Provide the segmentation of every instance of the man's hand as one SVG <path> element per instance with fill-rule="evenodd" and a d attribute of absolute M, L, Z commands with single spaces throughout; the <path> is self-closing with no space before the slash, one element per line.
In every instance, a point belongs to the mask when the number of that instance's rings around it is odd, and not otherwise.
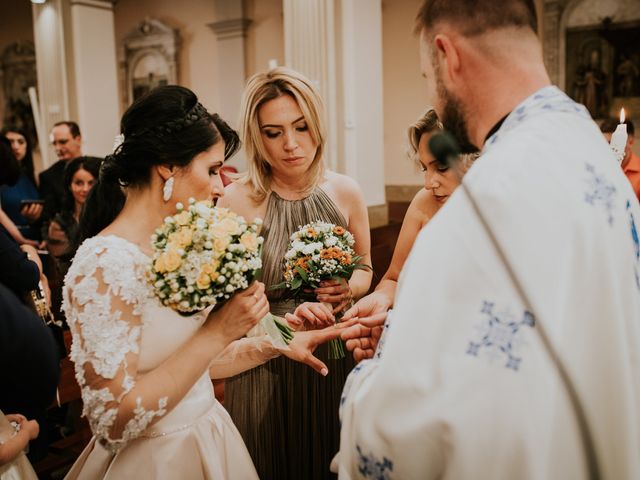
<path fill-rule="evenodd" d="M 358 318 L 360 323 L 362 323 L 370 318 L 387 312 L 392 303 L 388 296 L 383 293 L 375 291 L 359 300 L 354 306 L 347 310 L 342 318 L 343 322 L 354 318 Z"/>
<path fill-rule="evenodd" d="M 342 331 L 341 337 L 346 343 L 347 349 L 352 352 L 355 361 L 359 362 L 373 357 L 376 351 L 384 326 L 387 315 L 386 311 L 373 315 L 371 315 L 365 319 L 353 319 L 356 323 Z"/>

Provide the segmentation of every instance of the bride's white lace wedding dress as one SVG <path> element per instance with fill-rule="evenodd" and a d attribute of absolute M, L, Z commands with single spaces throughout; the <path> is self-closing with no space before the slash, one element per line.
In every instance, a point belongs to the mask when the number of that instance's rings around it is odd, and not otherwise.
<path fill-rule="evenodd" d="M 138 379 L 160 364 L 193 335 L 206 319 L 204 314 L 184 317 L 164 306 L 154 296 L 145 275 L 151 260 L 135 245 L 117 236 L 98 236 L 85 241 L 78 250 L 65 281 L 63 306 L 73 338 L 71 357 L 75 364 L 76 376 L 82 392 L 83 413 L 88 419 L 94 436 L 69 473 L 67 479 L 234 479 L 256 479 L 257 475 L 243 441 L 225 409 L 215 400 L 209 372 L 205 372 L 183 399 L 172 398 L 172 384 L 156 385 L 143 391 L 135 386 Z M 229 362 L 217 360 L 222 376 L 233 374 L 264 362 L 278 354 L 275 350 L 250 348 L 243 352 L 236 348 L 228 356 Z M 124 398 L 135 401 L 135 407 L 129 411 L 118 411 Z"/>

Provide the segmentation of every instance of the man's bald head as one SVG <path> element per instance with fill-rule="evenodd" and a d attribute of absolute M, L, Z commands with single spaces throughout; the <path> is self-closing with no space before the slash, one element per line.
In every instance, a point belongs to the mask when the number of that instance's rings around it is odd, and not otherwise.
<path fill-rule="evenodd" d="M 530 29 L 537 34 L 537 18 L 534 0 L 425 0 L 417 15 L 416 22 L 416 34 L 426 30 L 429 36 L 437 34 L 437 25 L 444 23 L 454 26 L 459 33 L 468 37 L 479 35 L 492 30 L 511 27 Z"/>

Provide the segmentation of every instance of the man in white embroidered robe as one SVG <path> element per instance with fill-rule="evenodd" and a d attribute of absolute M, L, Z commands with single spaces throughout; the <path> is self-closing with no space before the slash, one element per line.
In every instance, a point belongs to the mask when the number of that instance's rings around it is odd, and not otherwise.
<path fill-rule="evenodd" d="M 341 446 L 337 461 L 340 478 L 412 479 L 417 478 L 564 479 L 587 478 L 588 467 L 574 412 L 558 374 L 535 331 L 542 323 L 577 390 L 594 442 L 600 477 L 613 479 L 640 478 L 640 212 L 632 190 L 587 111 L 551 85 L 543 64 L 532 0 L 426 0 L 418 17 L 422 66 L 437 113 L 464 146 L 476 145 L 484 151 L 464 179 L 529 299 L 532 311 L 528 311 L 464 191 L 460 187 L 420 234 L 404 268 L 394 306 L 376 356 L 359 364 L 349 377 L 343 393 Z"/>

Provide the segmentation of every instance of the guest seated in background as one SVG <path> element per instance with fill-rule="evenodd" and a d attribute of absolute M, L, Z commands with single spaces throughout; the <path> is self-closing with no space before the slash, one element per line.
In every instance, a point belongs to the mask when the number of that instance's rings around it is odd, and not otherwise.
<path fill-rule="evenodd" d="M 32 155 L 32 149 L 25 131 L 16 127 L 10 126 L 3 128 L 2 133 L 9 141 L 13 152 L 20 165 L 20 175 L 15 185 L 5 185 L 0 188 L 0 204 L 3 210 L 20 231 L 25 238 L 36 241 L 40 240 L 40 218 L 44 207 L 37 188 L 34 173 L 34 167 Z"/>
<path fill-rule="evenodd" d="M 36 420 L 27 420 L 27 418 L 19 414 L 14 414 L 4 415 L 0 410 L 0 478 L 9 480 L 10 479 L 28 480 L 37 479 L 36 474 L 23 453 L 29 442 L 37 437 L 39 432 L 39 426 Z"/>
<path fill-rule="evenodd" d="M 443 129 L 435 111 L 430 109 L 407 131 L 411 150 L 410 155 L 419 163 L 424 176 L 424 187 L 414 197 L 405 215 L 390 266 L 373 293 L 361 299 L 345 313 L 343 320 L 346 321 L 357 317 L 366 323 L 368 319 L 377 325 L 386 315 L 388 310 L 393 306 L 398 279 L 403 266 L 420 231 L 440 209 L 459 184 L 460 175 L 464 174 L 479 154 L 467 154 L 460 157 L 457 173 L 447 166 L 439 166 L 428 148 L 428 143 L 432 135 Z M 374 345 L 362 345 L 347 341 L 347 347 L 354 352 L 354 358 L 358 361 L 365 357 L 366 349 L 369 357 L 372 353 Z"/>
<path fill-rule="evenodd" d="M 58 161 L 40 174 L 40 192 L 45 202 L 42 216 L 43 226 L 43 236 L 47 237 L 48 225 L 55 215 L 60 212 L 62 206 L 61 202 L 64 195 L 64 189 L 63 184 L 65 167 L 72 159 L 82 156 L 82 138 L 78 124 L 72 121 L 63 121 L 55 124 L 51 130 L 50 139 L 56 153 Z"/>
<path fill-rule="evenodd" d="M 635 131 L 634 124 L 630 119 L 626 119 L 624 123 L 626 124 L 628 137 L 625 149 L 625 154 L 621 166 L 625 174 L 629 180 L 637 197 L 640 201 L 640 157 L 633 152 L 632 148 L 634 143 Z M 610 142 L 612 134 L 616 129 L 619 123 L 617 119 L 609 118 L 604 121 L 600 127 L 607 141 Z"/>
<path fill-rule="evenodd" d="M 2 169 L 0 172 L 0 191 L 4 191 L 4 189 L 13 187 L 19 180 L 21 176 L 20 164 L 16 158 L 12 150 L 10 141 L 4 136 L 0 135 L 0 161 L 2 164 Z M 18 227 L 0 206 L 0 224 L 6 229 L 9 234 L 17 243 L 22 244 L 37 246 L 39 242 L 35 240 L 31 240 L 25 237 Z"/>
<path fill-rule="evenodd" d="M 77 233 L 80 216 L 89 193 L 96 182 L 99 174 L 101 158 L 82 156 L 72 160 L 66 165 L 63 178 L 64 195 L 61 205 L 61 211 L 55 215 L 48 228 L 47 241 L 47 247 L 50 253 L 58 260 L 62 278 L 63 277 L 75 252 L 69 250 Z"/>
<path fill-rule="evenodd" d="M 0 224 L 0 282 L 7 286 L 20 296 L 37 288 L 40 280 L 46 287 L 47 281 L 43 274 L 42 264 L 37 252 L 33 246 L 28 244 L 18 245 L 9 230 L 5 228 L 4 224 Z M 0 187 L 15 184 L 21 173 L 19 164 L 12 152 L 8 141 L 4 136 L 0 136 Z"/>

